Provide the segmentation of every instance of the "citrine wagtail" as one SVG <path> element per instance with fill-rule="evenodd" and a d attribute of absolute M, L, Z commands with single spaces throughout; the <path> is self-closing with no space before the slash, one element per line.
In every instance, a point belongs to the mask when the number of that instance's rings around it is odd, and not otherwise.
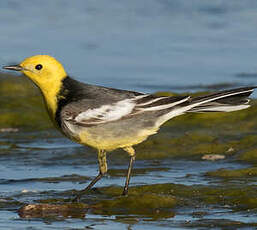
<path fill-rule="evenodd" d="M 123 195 L 127 194 L 133 163 L 135 160 L 135 152 L 133 146 L 138 144 L 146 140 L 148 136 L 156 134 L 162 124 L 174 117 L 187 113 L 210 112 L 230 112 L 248 108 L 250 106 L 248 97 L 256 87 L 246 87 L 229 90 L 198 97 L 182 96 L 160 96 L 110 88 L 82 83 L 68 76 L 65 71 L 61 63 L 51 56 L 45 55 L 38 55 L 27 58 L 18 65 L 13 65 L 2 67 L 5 69 L 19 71 L 23 73 L 35 83 L 42 92 L 48 113 L 55 126 L 65 135 L 69 138 L 81 144 L 90 146 L 98 150 L 99 173 L 86 188 L 78 193 L 75 199 L 76 201 L 95 184 L 107 171 L 106 153 L 115 149 L 121 148 L 129 154 L 130 158 L 126 181 L 123 191 Z"/>

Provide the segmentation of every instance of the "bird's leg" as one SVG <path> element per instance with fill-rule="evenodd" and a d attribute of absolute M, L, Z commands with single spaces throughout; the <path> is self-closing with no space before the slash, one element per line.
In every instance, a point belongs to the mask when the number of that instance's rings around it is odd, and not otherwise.
<path fill-rule="evenodd" d="M 98 153 L 99 172 L 99 173 L 91 182 L 86 188 L 80 191 L 79 192 L 76 197 L 71 201 L 75 202 L 78 202 L 80 200 L 81 196 L 88 192 L 95 184 L 96 183 L 100 180 L 107 171 L 106 150 L 99 150 Z"/>
<path fill-rule="evenodd" d="M 122 195 L 127 195 L 128 193 L 129 184 L 131 176 L 132 168 L 133 168 L 133 164 L 135 160 L 135 152 L 133 148 L 131 147 L 127 147 L 123 149 L 127 152 L 128 152 L 128 153 L 130 156 L 130 161 L 127 173 L 126 181 L 125 184 Z"/>

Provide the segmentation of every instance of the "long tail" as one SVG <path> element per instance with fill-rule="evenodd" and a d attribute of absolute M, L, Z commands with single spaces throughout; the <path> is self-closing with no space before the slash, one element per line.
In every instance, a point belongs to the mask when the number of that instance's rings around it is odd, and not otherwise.
<path fill-rule="evenodd" d="M 243 88 L 239 88 L 220 92 L 203 96 L 194 98 L 192 99 L 190 104 L 194 106 L 185 112 L 230 112 L 245 109 L 249 107 L 249 103 L 250 99 L 248 98 L 256 87 L 245 87 Z"/>
<path fill-rule="evenodd" d="M 168 120 L 172 119 L 174 117 L 187 113 L 194 113 L 217 112 L 230 112 L 245 109 L 249 107 L 249 103 L 250 99 L 248 98 L 257 86 L 255 87 L 248 87 L 240 88 L 229 90 L 198 97 L 193 98 L 187 97 L 177 99 L 178 101 L 175 106 L 171 107 L 169 112 L 163 115 L 157 120 L 156 124 L 158 127 L 162 124 Z"/>

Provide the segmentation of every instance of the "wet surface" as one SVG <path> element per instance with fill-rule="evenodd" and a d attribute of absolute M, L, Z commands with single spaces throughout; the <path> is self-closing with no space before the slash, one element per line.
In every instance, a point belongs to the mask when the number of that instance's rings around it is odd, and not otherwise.
<path fill-rule="evenodd" d="M 84 189 L 97 173 L 98 166 L 95 151 L 87 147 L 81 146 L 68 140 L 53 128 L 48 118 L 44 114 L 44 108 L 38 92 L 22 78 L 16 82 L 12 76 L 1 76 L 1 85 L 5 85 L 0 90 L 0 99 L 3 103 L 3 111 L 0 116 L 5 122 L 0 123 L 0 158 L 1 162 L 0 171 L 0 228 L 20 229 L 20 224 L 26 229 L 61 229 L 66 228 L 85 229 L 141 229 L 145 228 L 158 229 L 188 229 L 192 228 L 203 229 L 209 228 L 254 229 L 257 225 L 256 219 L 257 201 L 257 171 L 256 167 L 257 157 L 256 151 L 257 143 L 257 122 L 255 118 L 257 113 L 256 100 L 253 100 L 251 109 L 233 113 L 221 114 L 191 114 L 176 118 L 165 124 L 158 134 L 153 136 L 143 143 L 136 146 L 137 156 L 129 193 L 127 197 L 121 196 L 122 188 L 124 184 L 129 158 L 125 152 L 118 150 L 108 154 L 109 172 L 96 186 L 77 203 L 71 202 L 78 190 Z M 7 88 L 10 93 L 9 101 L 15 91 L 23 100 L 6 104 L 9 96 L 5 96 Z M 31 100 L 32 94 L 35 102 L 30 105 L 23 101 Z M 31 116 L 32 123 L 25 119 L 26 115 Z M 19 103 L 19 109 L 15 111 L 16 103 Z M 168 91 L 158 93 L 168 95 Z M 36 112 L 31 114 L 31 109 Z"/>
<path fill-rule="evenodd" d="M 256 226 L 256 174 L 223 179 L 212 173 L 216 170 L 223 168 L 230 170 L 249 167 L 247 163 L 241 163 L 232 159 L 216 161 L 191 160 L 184 156 L 178 159 L 171 156 L 160 160 L 142 159 L 136 161 L 132 179 L 130 195 L 126 197 L 120 197 L 126 171 L 128 158 L 125 153 L 117 152 L 111 153 L 109 157 L 111 172 L 98 183 L 95 189 L 82 199 L 81 203 L 89 206 L 79 209 L 75 207 L 76 211 L 64 205 L 72 205 L 68 199 L 74 196 L 75 189 L 82 189 L 97 173 L 96 155 L 93 150 L 73 144 L 56 133 L 56 137 L 42 138 L 47 133 L 55 133 L 54 129 L 44 132 L 30 133 L 26 132 L 24 137 L 22 132 L 11 134 L 1 133 L 1 140 L 6 140 L 7 136 L 12 141 L 19 139 L 17 146 L 13 147 L 11 153 L 1 153 L 1 177 L 0 181 L 1 193 L 0 205 L 2 222 L 1 227 L 8 226 L 3 223 L 6 218 L 15 226 L 22 222 L 24 227 L 34 227 L 54 228 L 72 226 L 81 229 L 86 226 L 90 226 L 94 229 L 99 229 L 104 226 L 109 226 L 126 228 L 130 225 L 134 230 L 149 226 L 162 229 L 172 227 L 176 228 L 205 227 L 211 226 L 220 227 L 232 226 L 249 227 Z M 58 212 L 41 212 L 35 216 L 35 212 L 29 215 L 25 213 L 19 217 L 16 211 L 26 204 L 45 204 L 57 204 Z M 69 212 L 62 212 L 63 204 Z M 34 136 L 32 140 L 28 141 L 28 136 Z M 212 172 L 208 176 L 206 172 Z"/>
<path fill-rule="evenodd" d="M 178 117 L 165 124 L 159 133 L 136 147 L 137 155 L 129 196 L 123 198 L 121 194 L 129 159 L 126 153 L 118 150 L 108 154 L 109 172 L 79 203 L 73 204 L 71 200 L 78 190 L 84 189 L 97 173 L 98 168 L 95 150 L 70 142 L 53 128 L 45 111 L 41 96 L 28 80 L 1 73 L 0 80 L 0 229 L 127 229 L 131 230 L 152 229 L 257 229 L 257 99 L 252 102 L 253 106 L 248 110 L 225 114 L 194 114 Z M 0 22 L 1 26 L 0 47 L 0 66 L 15 63 L 28 56 L 38 54 L 51 54 L 63 63 L 69 74 L 84 82 L 126 89 L 169 95 L 188 92 L 211 91 L 247 85 L 256 85 L 257 68 L 256 35 L 257 3 L 251 0 L 222 2 L 217 0 L 203 2 L 199 0 L 191 2 L 178 0 L 172 1 L 161 0 L 133 1 L 80 1 L 76 4 L 67 0 L 38 2 L 13 0 L 0 2 Z"/>

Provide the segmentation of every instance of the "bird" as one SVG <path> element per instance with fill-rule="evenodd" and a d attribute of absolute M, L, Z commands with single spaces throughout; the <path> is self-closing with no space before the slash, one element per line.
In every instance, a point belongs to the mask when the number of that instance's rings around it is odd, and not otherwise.
<path fill-rule="evenodd" d="M 133 166 L 136 156 L 134 146 L 144 141 L 150 136 L 156 134 L 161 126 L 167 121 L 177 116 L 189 113 L 222 112 L 230 112 L 248 108 L 250 99 L 248 98 L 257 86 L 239 88 L 218 92 L 196 97 L 189 96 L 158 96 L 154 94 L 150 94 L 106 87 L 79 82 L 68 75 L 65 70 L 62 64 L 53 57 L 46 55 L 36 55 L 24 59 L 20 64 L 14 65 L 3 66 L 3 69 L 23 72 L 41 91 L 49 116 L 56 128 L 60 130 L 63 134 L 72 140 L 81 144 L 95 148 L 98 152 L 99 173 L 89 184 L 86 188 L 77 193 L 73 201 L 78 201 L 107 173 L 107 166 L 106 153 L 118 149 L 122 149 L 129 154 L 130 158 L 125 184 L 123 190 L 122 195 L 127 195 Z"/>

